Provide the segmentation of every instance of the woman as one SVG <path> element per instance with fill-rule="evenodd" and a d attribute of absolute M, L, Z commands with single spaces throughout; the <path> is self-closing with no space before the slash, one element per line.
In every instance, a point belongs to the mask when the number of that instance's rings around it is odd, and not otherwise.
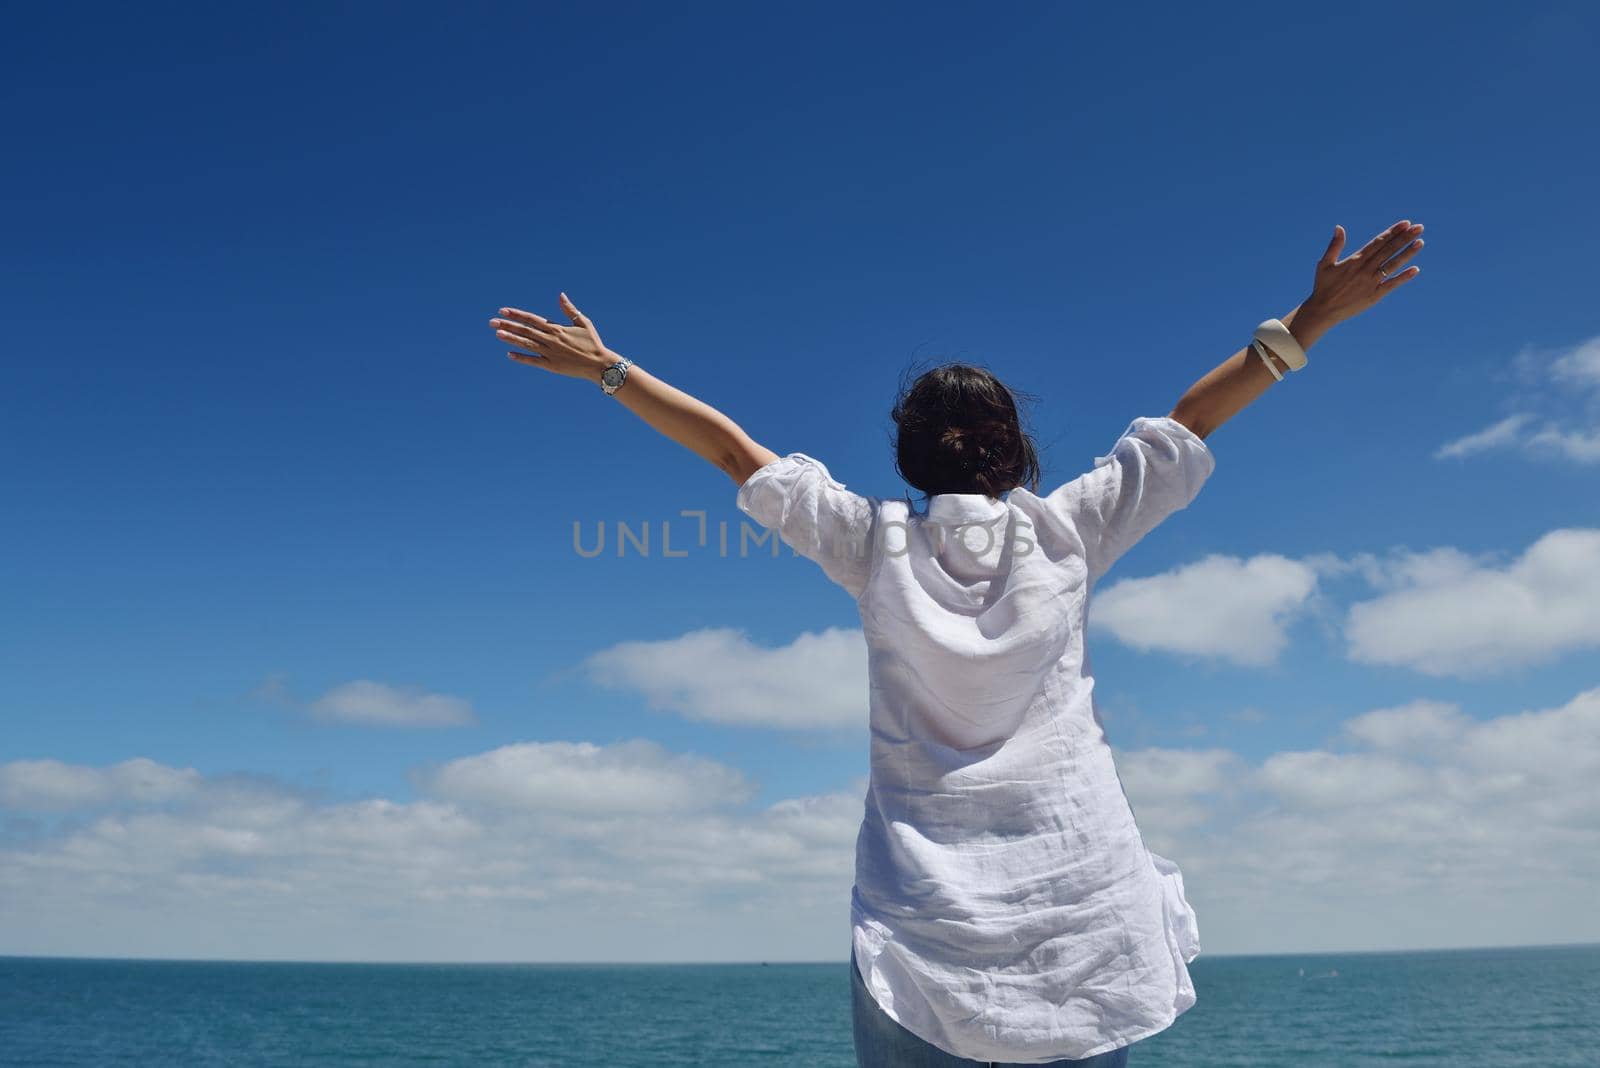
<path fill-rule="evenodd" d="M 896 402 L 897 471 L 928 499 L 922 514 L 906 499 L 854 494 L 806 453 L 777 454 L 754 441 L 729 418 L 607 349 L 590 321 L 562 294 L 568 326 L 510 307 L 490 322 L 518 362 L 593 381 L 656 429 L 715 464 L 738 484 L 737 505 L 856 597 L 869 654 L 871 775 L 856 851 L 851 964 L 855 1045 L 861 1066 L 1003 1064 L 1122 1065 L 1132 1044 L 1165 1028 L 1197 1001 L 1187 966 L 1199 952 L 1197 924 L 1176 865 L 1146 849 L 1118 779 L 1097 710 L 1083 639 L 1088 593 L 1116 560 L 1165 517 L 1190 503 L 1214 466 L 1205 438 L 1276 382 L 1332 326 L 1373 306 L 1420 271 L 1404 265 L 1422 248 L 1421 227 L 1402 219 L 1341 262 L 1345 233 L 1339 226 L 1316 266 L 1313 291 L 1266 343 L 1241 349 L 1188 388 L 1167 417 L 1136 417 L 1094 469 L 1039 497 L 1037 460 L 1009 390 L 983 369 L 953 363 L 922 374 Z"/>

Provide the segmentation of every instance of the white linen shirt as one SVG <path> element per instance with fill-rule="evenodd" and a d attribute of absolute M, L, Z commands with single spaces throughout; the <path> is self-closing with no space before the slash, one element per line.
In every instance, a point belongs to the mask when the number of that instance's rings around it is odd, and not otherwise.
<path fill-rule="evenodd" d="M 1001 500 L 980 494 L 936 494 L 919 515 L 909 499 L 853 494 L 810 455 L 790 452 L 758 469 L 739 487 L 736 505 L 857 598 L 869 661 L 870 779 L 856 849 L 851 915 L 854 954 L 863 982 L 886 1014 L 921 1038 L 960 1058 L 1030 1063 L 1094 1056 L 1161 1031 L 1197 1000 L 1186 964 L 1200 953 L 1197 923 L 1176 864 L 1147 850 L 1120 782 L 1095 701 L 1084 639 L 1088 593 L 1110 566 L 1163 518 L 1189 504 L 1214 468 L 1214 457 L 1199 436 L 1169 417 L 1137 417 L 1089 472 L 1041 497 L 1019 486 Z"/>

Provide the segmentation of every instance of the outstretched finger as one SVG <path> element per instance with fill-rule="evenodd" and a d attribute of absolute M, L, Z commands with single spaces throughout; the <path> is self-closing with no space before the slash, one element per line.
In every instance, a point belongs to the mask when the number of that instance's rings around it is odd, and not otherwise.
<path fill-rule="evenodd" d="M 1389 276 L 1393 276 L 1419 252 L 1425 243 L 1419 238 L 1383 264 L 1381 269 Z"/>
<path fill-rule="evenodd" d="M 588 325 L 587 319 L 576 307 L 563 291 L 559 296 L 561 306 L 574 325 L 584 326 Z"/>
<path fill-rule="evenodd" d="M 532 350 L 547 343 L 525 333 L 520 334 L 509 330 L 496 330 L 496 337 L 503 342 Z"/>
<path fill-rule="evenodd" d="M 1403 249 L 1417 239 L 1423 230 L 1420 224 L 1409 225 L 1387 240 L 1379 251 L 1373 257 L 1376 262 L 1383 262 Z"/>
<path fill-rule="evenodd" d="M 1373 264 L 1384 265 L 1389 258 L 1399 252 L 1414 240 L 1421 231 L 1421 225 L 1408 223 L 1385 239 L 1369 258 Z"/>
<path fill-rule="evenodd" d="M 1379 295 L 1385 294 L 1419 275 L 1420 267 L 1413 266 L 1401 271 L 1390 275 L 1378 284 Z"/>
<path fill-rule="evenodd" d="M 497 335 L 504 336 L 509 335 L 509 340 L 539 342 L 549 342 L 556 336 L 551 332 L 542 331 L 532 327 L 502 319 L 493 319 L 489 322 L 496 330 Z"/>
<path fill-rule="evenodd" d="M 1402 219 L 1374 237 L 1356 254 L 1364 258 L 1375 254 L 1409 226 L 1409 220 Z"/>
<path fill-rule="evenodd" d="M 529 354 L 512 351 L 507 351 L 506 356 L 516 362 L 530 365 L 539 366 L 546 364 L 546 358 L 535 354 Z"/>
<path fill-rule="evenodd" d="M 501 316 L 515 321 L 524 326 L 538 330 L 553 331 L 561 329 L 560 325 L 535 314 L 515 308 L 501 308 L 500 312 Z"/>
<path fill-rule="evenodd" d="M 1346 234 L 1342 226 L 1336 224 L 1333 236 L 1319 262 L 1324 265 L 1331 265 L 1337 262 L 1339 254 L 1344 246 Z"/>

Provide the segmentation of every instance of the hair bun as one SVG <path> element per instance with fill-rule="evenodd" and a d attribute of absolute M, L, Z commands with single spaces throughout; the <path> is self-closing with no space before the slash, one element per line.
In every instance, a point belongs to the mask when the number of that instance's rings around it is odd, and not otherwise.
<path fill-rule="evenodd" d="M 939 440 L 941 448 L 948 453 L 956 466 L 963 470 L 970 470 L 977 464 L 977 458 L 974 454 L 978 451 L 966 428 L 958 427 L 948 427 L 940 435 Z"/>
<path fill-rule="evenodd" d="M 994 497 L 1021 484 L 1037 487 L 1038 463 L 1033 441 L 1022 427 L 1014 394 L 987 369 L 954 362 L 931 369 L 902 387 L 890 414 L 896 426 L 896 469 L 910 485 L 928 494 L 981 492 Z"/>
<path fill-rule="evenodd" d="M 985 466 L 1004 450 L 1007 429 L 1003 424 L 985 423 L 970 427 L 952 426 L 943 430 L 939 438 L 940 446 L 950 454 L 957 465 L 963 469 Z"/>

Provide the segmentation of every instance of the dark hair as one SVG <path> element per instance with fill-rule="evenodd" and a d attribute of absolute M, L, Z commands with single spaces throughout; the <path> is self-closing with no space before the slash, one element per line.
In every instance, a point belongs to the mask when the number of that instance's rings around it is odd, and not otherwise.
<path fill-rule="evenodd" d="M 947 363 L 921 373 L 907 386 L 904 377 L 890 415 L 897 427 L 896 470 L 909 485 L 929 496 L 942 493 L 981 493 L 994 498 L 1022 484 L 1037 493 L 1040 471 L 1035 444 L 1022 425 L 1016 394 L 985 368 L 962 363 Z"/>

